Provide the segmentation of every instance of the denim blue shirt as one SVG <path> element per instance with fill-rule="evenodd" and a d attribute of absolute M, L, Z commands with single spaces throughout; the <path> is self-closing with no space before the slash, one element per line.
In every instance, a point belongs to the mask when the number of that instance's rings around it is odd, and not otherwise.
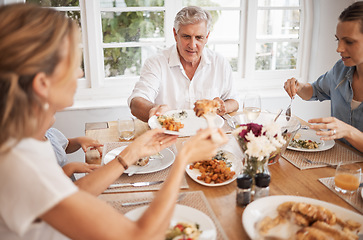
<path fill-rule="evenodd" d="M 353 74 L 356 68 L 357 67 L 346 67 L 341 59 L 334 66 L 331 70 L 321 76 L 312 84 L 313 90 L 313 97 L 309 100 L 317 100 L 322 101 L 327 100 L 331 100 L 331 115 L 344 122 L 348 124 L 353 126 L 363 132 L 363 104 L 361 103 L 356 109 L 352 110 L 351 108 L 351 104 L 353 97 L 353 91 L 352 86 Z M 351 145 L 344 139 L 340 139 L 346 144 Z"/>
<path fill-rule="evenodd" d="M 52 146 L 56 156 L 58 164 L 62 167 L 67 164 L 68 161 L 67 158 L 65 150 L 67 147 L 69 142 L 67 138 L 58 130 L 54 128 L 49 128 L 51 129 L 48 129 L 45 135 L 46 137 L 50 142 Z"/>

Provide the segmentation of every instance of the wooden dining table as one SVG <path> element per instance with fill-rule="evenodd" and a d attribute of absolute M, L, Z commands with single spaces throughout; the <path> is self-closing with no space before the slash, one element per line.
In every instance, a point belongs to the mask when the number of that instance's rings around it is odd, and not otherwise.
<path fill-rule="evenodd" d="M 354 208 L 317 180 L 320 178 L 331 177 L 335 175 L 335 169 L 328 167 L 319 168 L 304 170 L 300 170 L 284 159 L 280 158 L 277 163 L 268 166 L 271 176 L 270 195 L 292 195 L 312 198 L 328 202 L 359 213 Z M 242 215 L 245 208 L 236 204 L 236 193 L 237 185 L 235 181 L 227 185 L 216 187 L 210 187 L 199 184 L 193 180 L 188 175 L 186 177 L 189 188 L 180 191 L 202 191 L 206 197 L 210 205 L 228 238 L 228 239 L 233 240 L 249 239 L 249 238 L 242 224 Z M 102 143 L 119 141 L 116 121 L 99 123 L 87 123 L 85 132 L 86 136 L 96 139 Z M 136 137 L 149 129 L 148 124 L 136 119 Z M 153 195 L 155 192 L 138 192 L 122 193 L 122 196 L 130 198 L 138 198 L 141 196 Z M 179 138 L 176 144 L 176 149 L 180 149 L 185 138 Z M 104 199 L 112 199 L 112 194 L 108 194 Z M 358 163 L 360 164 L 363 169 L 363 163 Z M 353 150 L 362 156 L 358 151 Z M 337 144 L 343 144 L 337 141 Z"/>

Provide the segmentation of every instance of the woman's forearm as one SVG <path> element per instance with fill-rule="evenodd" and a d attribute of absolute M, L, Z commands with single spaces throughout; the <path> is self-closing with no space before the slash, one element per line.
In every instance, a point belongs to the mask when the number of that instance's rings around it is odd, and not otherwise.
<path fill-rule="evenodd" d="M 310 100 L 313 94 L 313 88 L 311 84 L 309 83 L 303 83 L 305 84 L 300 83 L 298 84 L 302 86 L 300 87 L 302 88 L 298 89 L 297 94 L 304 100 Z"/>
<path fill-rule="evenodd" d="M 108 186 L 114 182 L 125 170 L 121 163 L 116 159 L 88 174 L 84 177 L 76 181 L 75 183 L 79 188 L 92 194 L 97 196 L 106 190 Z M 119 154 L 128 166 L 132 165 L 138 158 L 135 152 L 129 149 L 131 148 L 127 148 Z"/>
<path fill-rule="evenodd" d="M 351 128 L 348 132 L 345 138 L 351 145 L 361 152 L 363 152 L 363 132 L 362 132 L 356 128 L 352 126 L 350 126 Z"/>
<path fill-rule="evenodd" d="M 155 198 L 148 209 L 142 217 L 138 222 L 143 229 L 149 229 L 150 233 L 155 234 L 159 233 L 164 233 L 164 231 L 160 231 L 160 229 L 167 229 L 168 226 L 173 213 L 173 208 L 174 210 L 176 200 L 177 200 L 182 179 L 185 173 L 186 161 L 183 159 L 188 159 L 188 157 L 182 153 L 179 153 L 165 182 L 161 190 L 157 193 Z M 156 214 L 159 218 L 154 218 Z"/>

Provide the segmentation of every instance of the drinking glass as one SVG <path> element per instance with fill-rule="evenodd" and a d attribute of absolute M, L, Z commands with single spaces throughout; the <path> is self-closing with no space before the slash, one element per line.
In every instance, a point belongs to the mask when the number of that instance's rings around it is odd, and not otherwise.
<path fill-rule="evenodd" d="M 101 165 L 102 161 L 102 159 L 101 155 L 98 150 L 94 148 L 88 147 L 85 154 L 85 162 L 89 164 L 94 164 Z"/>
<path fill-rule="evenodd" d="M 252 93 L 248 93 L 245 97 L 243 104 L 243 110 L 246 122 L 253 122 L 259 115 L 261 111 L 261 99 L 259 95 L 257 94 Z"/>
<path fill-rule="evenodd" d="M 123 141 L 128 141 L 133 139 L 135 134 L 135 123 L 134 118 L 130 117 L 131 118 L 122 119 L 118 119 L 118 129 L 119 139 Z"/>
<path fill-rule="evenodd" d="M 334 176 L 335 189 L 336 191 L 344 193 L 352 193 L 356 191 L 359 187 L 360 182 L 361 178 L 361 168 L 359 168 L 359 166 L 354 164 L 350 165 L 341 165 L 341 163 L 339 163 L 336 169 L 335 178 Z"/>

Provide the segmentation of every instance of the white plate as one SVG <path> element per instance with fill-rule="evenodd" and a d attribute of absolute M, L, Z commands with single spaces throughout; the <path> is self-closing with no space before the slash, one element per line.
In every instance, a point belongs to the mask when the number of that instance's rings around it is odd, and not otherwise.
<path fill-rule="evenodd" d="M 174 135 L 185 136 L 191 136 L 195 135 L 198 130 L 202 128 L 202 129 L 207 128 L 207 121 L 202 117 L 197 117 L 195 114 L 194 110 L 183 110 L 186 111 L 188 115 L 188 117 L 180 121 L 185 126 L 178 131 L 174 131 L 166 130 L 165 133 Z M 163 128 L 157 119 L 157 115 L 156 117 L 155 115 L 150 118 L 149 117 L 148 123 L 151 129 L 159 128 Z M 224 121 L 218 114 L 215 118 L 215 123 L 216 127 L 220 128 L 224 125 Z M 167 112 L 163 115 L 171 116 L 172 114 L 181 112 L 182 110 L 172 110 Z"/>
<path fill-rule="evenodd" d="M 159 171 L 164 169 L 168 167 L 173 163 L 175 159 L 175 155 L 174 154 L 170 149 L 167 148 L 160 151 L 160 152 L 164 157 L 160 159 L 156 158 L 152 160 L 148 161 L 150 162 L 146 166 L 142 166 L 130 165 L 128 169 L 124 171 L 124 173 L 128 173 L 132 171 L 136 170 L 135 174 L 145 174 Z M 106 154 L 103 160 L 104 164 L 106 164 L 115 158 L 115 156 L 119 154 L 123 149 L 127 147 L 128 146 L 121 146 L 123 147 L 116 148 Z"/>
<path fill-rule="evenodd" d="M 363 200 L 363 187 L 361 190 L 361 196 Z"/>
<path fill-rule="evenodd" d="M 199 240 L 215 240 L 217 236 L 216 228 L 212 220 L 204 213 L 196 209 L 183 205 L 176 204 L 172 218 L 169 226 L 175 226 L 179 222 L 186 222 L 195 223 L 199 224 L 199 228 L 202 232 L 200 236 L 199 235 Z M 147 208 L 149 206 L 143 206 L 130 211 L 124 215 L 131 220 L 135 221 L 140 218 L 143 213 Z"/>
<path fill-rule="evenodd" d="M 257 222 L 258 222 L 267 216 L 273 217 L 277 216 L 277 208 L 281 203 L 289 201 L 302 202 L 318 205 L 322 206 L 335 213 L 337 217 L 338 217 L 344 220 L 350 219 L 355 221 L 361 223 L 363 222 L 363 215 L 354 212 L 349 210 L 330 203 L 310 198 L 295 196 L 271 196 L 267 197 L 261 198 L 249 204 L 243 213 L 242 220 L 243 225 L 248 235 L 251 239 L 256 239 L 259 235 L 255 227 Z M 283 230 L 279 236 L 273 235 L 280 238 L 284 236 L 280 236 L 287 233 L 286 229 Z M 360 233 L 363 233 L 363 226 L 360 227 Z"/>
<path fill-rule="evenodd" d="M 333 140 L 324 141 L 319 139 L 321 136 L 316 135 L 316 131 L 311 129 L 303 130 L 305 129 L 301 129 L 296 133 L 295 138 L 296 140 L 309 140 L 317 142 L 319 147 L 315 149 L 296 148 L 294 147 L 288 146 L 287 149 L 298 151 L 307 152 L 315 152 L 324 151 L 330 149 L 335 145 L 335 141 Z M 297 139 L 296 138 L 299 134 L 301 136 Z"/>
<path fill-rule="evenodd" d="M 238 174 L 242 169 L 242 162 L 239 158 L 238 160 L 235 155 L 230 152 L 223 150 L 225 153 L 226 158 L 230 161 L 232 165 L 231 167 L 231 171 L 235 171 L 236 174 L 233 177 L 233 178 L 222 183 L 207 183 L 201 180 L 198 180 L 197 177 L 201 175 L 199 169 L 191 169 L 189 168 L 190 164 L 188 166 L 187 164 L 186 170 L 187 174 L 195 181 L 200 184 L 205 186 L 214 187 L 226 185 L 232 182 L 236 179 Z"/>

